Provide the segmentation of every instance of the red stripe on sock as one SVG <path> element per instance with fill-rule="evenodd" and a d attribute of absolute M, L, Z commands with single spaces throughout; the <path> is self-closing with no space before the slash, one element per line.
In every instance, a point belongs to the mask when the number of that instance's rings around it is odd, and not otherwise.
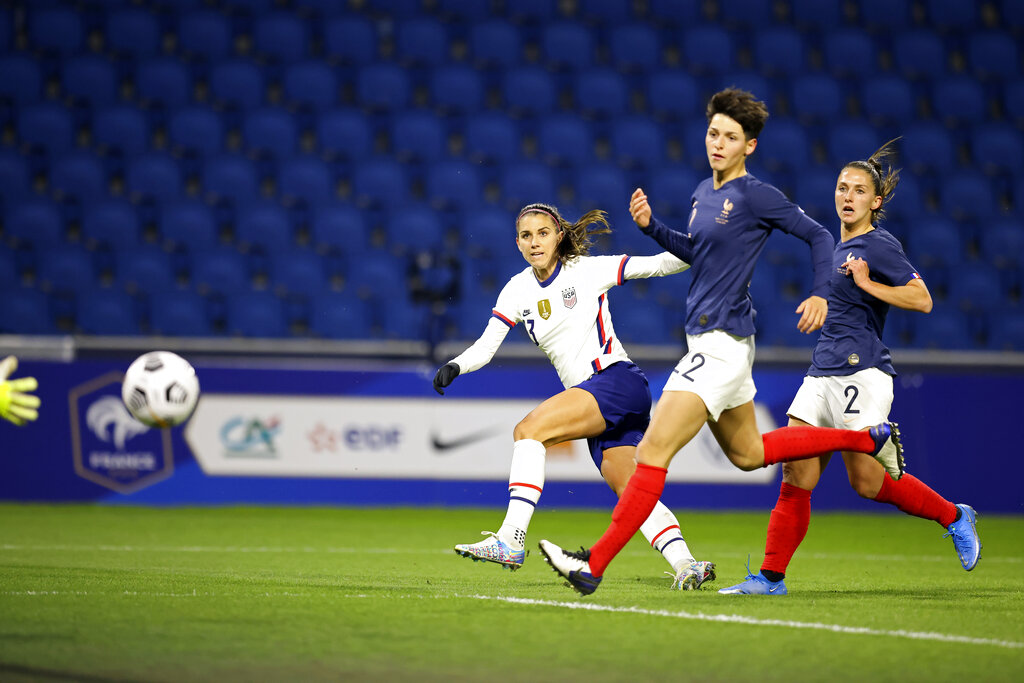
<path fill-rule="evenodd" d="M 920 480 L 905 472 L 899 481 L 894 481 L 888 476 L 883 477 L 883 485 L 874 501 L 893 505 L 907 514 L 935 521 L 944 527 L 948 527 L 956 518 L 957 510 L 954 504 L 944 498 Z"/>
<path fill-rule="evenodd" d="M 636 470 L 629 480 L 625 489 L 613 511 L 611 523 L 600 539 L 592 546 L 589 563 L 593 576 L 601 576 L 609 563 L 635 534 L 653 510 L 664 489 L 667 469 L 643 464 L 637 464 Z"/>
<path fill-rule="evenodd" d="M 652 547 L 656 547 L 656 543 L 660 537 L 660 536 L 673 529 L 680 529 L 680 525 L 671 525 L 660 532 L 655 536 L 651 542 Z"/>
<path fill-rule="evenodd" d="M 542 488 L 532 484 L 521 482 L 512 482 L 508 485 L 510 490 L 515 487 L 519 486 L 520 487 L 524 487 L 531 488 L 537 491 L 542 493 Z"/>
<path fill-rule="evenodd" d="M 809 527 L 811 508 L 810 502 L 811 491 L 782 482 L 780 489 L 780 493 L 775 507 L 771 513 L 767 534 L 765 556 L 761 569 L 785 574 L 792 557 L 805 536 Z"/>
<path fill-rule="evenodd" d="M 875 449 L 874 441 L 866 431 L 859 431 L 806 426 L 787 426 L 763 434 L 764 454 L 764 465 L 810 458 L 837 451 L 849 451 L 869 453 Z"/>

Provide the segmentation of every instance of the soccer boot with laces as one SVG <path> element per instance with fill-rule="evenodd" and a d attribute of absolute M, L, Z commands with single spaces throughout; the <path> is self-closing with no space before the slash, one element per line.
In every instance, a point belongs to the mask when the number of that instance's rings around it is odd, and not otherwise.
<path fill-rule="evenodd" d="M 961 512 L 959 518 L 947 527 L 947 533 L 943 537 L 952 537 L 954 547 L 964 569 L 969 572 L 975 567 L 979 559 L 982 546 L 976 528 L 976 512 L 971 506 L 964 504 L 956 504 L 957 509 Z"/>
<path fill-rule="evenodd" d="M 902 477 L 905 466 L 901 436 L 897 422 L 885 422 L 869 428 L 869 434 L 875 443 L 875 448 L 870 454 L 881 464 L 892 479 L 897 481 Z"/>
<path fill-rule="evenodd" d="M 525 549 L 515 550 L 505 542 L 494 532 L 484 531 L 482 535 L 489 536 L 485 540 L 472 544 L 459 544 L 453 547 L 458 555 L 477 561 L 484 561 L 499 564 L 512 571 L 516 571 L 523 565 L 526 554 Z"/>
<path fill-rule="evenodd" d="M 783 580 L 773 582 L 768 579 L 760 572 L 754 574 L 750 571 L 749 560 L 749 556 L 746 564 L 747 572 L 747 577 L 743 582 L 726 588 L 720 589 L 717 593 L 727 595 L 787 595 L 787 590 Z"/>
<path fill-rule="evenodd" d="M 590 551 L 582 548 L 578 551 L 567 551 L 547 540 L 540 540 L 539 547 L 546 561 L 554 571 L 566 579 L 568 585 L 582 595 L 589 595 L 596 590 L 603 577 L 592 575 L 589 563 Z"/>
<path fill-rule="evenodd" d="M 707 561 L 694 561 L 685 566 L 677 573 L 665 572 L 673 577 L 673 583 L 671 587 L 674 590 L 697 590 L 706 582 L 710 582 L 716 580 L 715 564 Z"/>

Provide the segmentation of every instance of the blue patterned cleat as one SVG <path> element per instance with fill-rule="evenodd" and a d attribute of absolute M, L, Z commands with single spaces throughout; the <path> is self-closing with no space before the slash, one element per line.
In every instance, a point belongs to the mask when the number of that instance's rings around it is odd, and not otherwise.
<path fill-rule="evenodd" d="M 694 561 L 681 569 L 678 573 L 674 574 L 665 572 L 673 577 L 673 583 L 671 587 L 674 590 L 697 590 L 706 582 L 714 581 L 716 579 L 715 564 L 711 562 L 703 561 Z"/>
<path fill-rule="evenodd" d="M 566 579 L 567 584 L 582 595 L 588 595 L 594 592 L 602 580 L 601 576 L 593 576 L 590 569 L 589 561 L 590 551 L 582 548 L 578 551 L 573 552 L 567 551 L 546 540 L 541 540 L 539 546 L 547 563 L 551 566 L 554 571 Z"/>
<path fill-rule="evenodd" d="M 952 537 L 955 549 L 964 569 L 969 572 L 975 567 L 979 559 L 982 546 L 976 528 L 976 511 L 967 504 L 956 504 L 961 516 L 949 526 L 947 532 L 943 537 Z"/>
<path fill-rule="evenodd" d="M 769 581 L 764 575 L 759 572 L 755 575 L 751 573 L 749 563 L 749 555 L 746 566 L 747 570 L 747 577 L 742 583 L 718 590 L 718 593 L 729 595 L 787 595 L 787 590 L 783 579 L 776 582 Z"/>
<path fill-rule="evenodd" d="M 897 422 L 885 422 L 870 428 L 869 434 L 875 443 L 875 449 L 870 453 L 885 469 L 891 478 L 897 481 L 902 477 L 905 466 L 905 461 L 903 455 L 903 448 L 900 440 L 901 436 Z"/>
<path fill-rule="evenodd" d="M 454 547 L 455 552 L 461 556 L 478 561 L 485 561 L 499 564 L 512 571 L 516 571 L 523 565 L 526 553 L 525 549 L 514 550 L 493 532 L 483 531 L 482 534 L 489 538 L 474 544 L 459 544 Z"/>

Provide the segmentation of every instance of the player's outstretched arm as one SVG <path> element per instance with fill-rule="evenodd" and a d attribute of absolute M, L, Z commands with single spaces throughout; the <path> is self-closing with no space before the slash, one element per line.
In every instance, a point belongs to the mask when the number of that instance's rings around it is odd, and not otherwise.
<path fill-rule="evenodd" d="M 443 389 L 449 386 L 461 372 L 459 365 L 454 362 L 449 362 L 437 369 L 433 382 L 433 386 L 437 394 L 444 395 Z"/>
<path fill-rule="evenodd" d="M 8 378 L 17 368 L 17 357 L 9 356 L 0 361 L 0 417 L 20 426 L 37 419 L 41 399 L 30 393 L 36 390 L 38 386 L 37 380 L 33 377 L 27 377 L 9 380 Z"/>

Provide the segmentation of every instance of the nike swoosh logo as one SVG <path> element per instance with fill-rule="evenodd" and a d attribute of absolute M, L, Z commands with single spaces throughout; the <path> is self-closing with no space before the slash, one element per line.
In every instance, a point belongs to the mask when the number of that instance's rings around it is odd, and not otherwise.
<path fill-rule="evenodd" d="M 473 432 L 450 439 L 443 439 L 434 432 L 431 436 L 431 443 L 434 450 L 439 452 L 439 455 L 445 452 L 464 447 L 473 443 L 487 439 L 500 432 L 500 428 L 496 427 L 491 427 L 486 429 Z"/>
<path fill-rule="evenodd" d="M 771 586 L 773 587 L 769 587 L 769 593 L 773 593 L 780 587 L 778 586 Z"/>

